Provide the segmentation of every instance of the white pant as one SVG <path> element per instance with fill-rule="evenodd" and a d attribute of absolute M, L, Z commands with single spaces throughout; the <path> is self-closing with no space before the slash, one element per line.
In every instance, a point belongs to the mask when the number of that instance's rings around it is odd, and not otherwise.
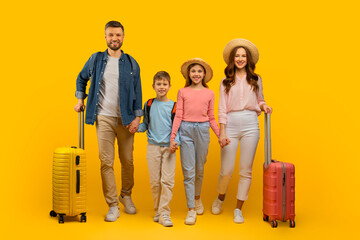
<path fill-rule="evenodd" d="M 251 184 L 252 167 L 257 146 L 259 138 L 259 126 L 257 113 L 254 111 L 244 110 L 240 111 L 230 112 L 226 115 L 228 119 L 225 130 L 227 136 L 232 142 L 221 150 L 221 170 L 218 183 L 218 193 L 222 195 L 226 193 L 229 182 L 234 170 L 236 154 L 240 140 L 240 152 L 239 173 L 240 177 L 238 185 L 237 200 L 247 201 L 249 189 Z"/>
<path fill-rule="evenodd" d="M 173 194 L 174 181 L 175 173 L 175 161 L 176 155 L 175 153 L 171 154 L 168 147 L 159 146 L 148 143 L 147 148 L 147 160 L 149 172 L 151 188 L 152 193 L 154 202 L 154 210 L 161 214 L 166 214 L 170 215 L 170 211 L 169 204 Z"/>

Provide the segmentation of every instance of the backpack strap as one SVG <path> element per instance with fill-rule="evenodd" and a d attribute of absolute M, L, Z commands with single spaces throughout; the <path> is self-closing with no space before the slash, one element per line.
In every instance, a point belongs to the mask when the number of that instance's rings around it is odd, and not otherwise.
<path fill-rule="evenodd" d="M 154 100 L 154 98 L 151 99 L 150 98 L 147 102 L 146 109 L 146 115 L 148 120 L 148 124 L 150 124 L 150 112 L 151 106 Z"/>
<path fill-rule="evenodd" d="M 176 102 L 174 102 L 174 103 L 171 114 L 171 119 L 173 123 L 174 119 L 176 112 Z"/>
<path fill-rule="evenodd" d="M 91 78 L 93 71 L 94 73 L 94 66 L 96 59 L 96 57 L 100 54 L 97 54 L 101 52 L 97 52 L 91 55 L 93 56 L 90 57 L 89 64 L 89 73 Z"/>

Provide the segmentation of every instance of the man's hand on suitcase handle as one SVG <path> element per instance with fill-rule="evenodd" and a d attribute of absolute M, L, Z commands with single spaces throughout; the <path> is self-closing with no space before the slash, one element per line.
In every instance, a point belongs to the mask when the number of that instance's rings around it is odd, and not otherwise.
<path fill-rule="evenodd" d="M 85 110 L 84 100 L 82 99 L 78 99 L 78 101 L 77 105 L 75 105 L 74 109 L 76 112 L 80 112 Z"/>

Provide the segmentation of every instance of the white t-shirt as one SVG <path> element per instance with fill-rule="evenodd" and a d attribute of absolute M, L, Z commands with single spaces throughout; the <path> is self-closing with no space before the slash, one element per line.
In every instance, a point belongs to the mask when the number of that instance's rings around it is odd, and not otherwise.
<path fill-rule="evenodd" d="M 114 117 L 121 117 L 120 113 L 119 92 L 119 58 L 115 58 L 108 55 L 108 61 L 105 69 L 101 86 L 99 94 L 98 114 Z"/>

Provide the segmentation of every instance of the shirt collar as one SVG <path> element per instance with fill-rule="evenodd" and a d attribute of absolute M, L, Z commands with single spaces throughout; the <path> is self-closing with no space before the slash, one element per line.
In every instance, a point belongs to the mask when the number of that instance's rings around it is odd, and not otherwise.
<path fill-rule="evenodd" d="M 103 56 L 103 60 L 107 60 L 108 58 L 108 50 L 106 49 Z M 122 49 L 121 52 L 120 60 L 124 60 L 124 53 Z"/>

